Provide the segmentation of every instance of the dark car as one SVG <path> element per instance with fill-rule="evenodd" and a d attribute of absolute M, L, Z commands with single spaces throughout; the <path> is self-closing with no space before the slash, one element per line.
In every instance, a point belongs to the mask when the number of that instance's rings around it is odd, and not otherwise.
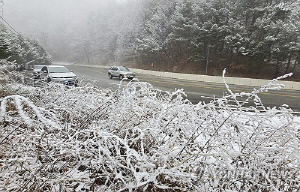
<path fill-rule="evenodd" d="M 124 78 L 133 79 L 135 77 L 135 73 L 131 71 L 126 67 L 122 66 L 112 66 L 108 71 L 108 75 L 111 80 L 114 77 L 116 77 L 120 79 L 120 80 Z"/>
<path fill-rule="evenodd" d="M 33 74 L 33 78 L 38 79 L 36 78 L 40 78 L 39 77 L 41 70 L 45 65 L 34 65 L 32 69 Z"/>

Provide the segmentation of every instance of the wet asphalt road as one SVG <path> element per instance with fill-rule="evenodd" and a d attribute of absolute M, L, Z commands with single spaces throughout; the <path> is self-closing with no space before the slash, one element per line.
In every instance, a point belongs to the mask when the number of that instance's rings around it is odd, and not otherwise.
<path fill-rule="evenodd" d="M 140 74 L 136 74 L 136 78 L 140 81 L 147 82 L 153 85 L 157 89 L 165 91 L 174 91 L 177 89 L 184 89 L 184 91 L 187 95 L 187 97 L 191 102 L 195 104 L 199 102 L 204 102 L 208 103 L 215 98 L 219 98 L 227 94 L 227 90 L 224 84 L 202 82 L 196 81 L 180 80 L 176 79 L 159 77 L 148 75 Z M 68 65 L 67 67 L 72 70 L 77 74 L 79 78 L 84 79 L 84 82 L 89 82 L 95 85 L 104 89 L 110 89 L 114 90 L 118 89 L 119 85 L 119 79 L 109 79 L 107 72 L 108 68 L 102 67 L 85 66 L 77 65 Z M 269 91 L 264 93 L 260 93 L 259 96 L 265 106 L 270 107 L 279 107 L 283 105 L 283 104 L 287 105 L 296 112 L 300 112 L 300 91 L 284 89 L 283 90 Z M 230 85 L 230 89 L 234 92 L 251 92 L 254 88 L 258 89 L 259 87 L 242 86 L 234 85 Z"/>

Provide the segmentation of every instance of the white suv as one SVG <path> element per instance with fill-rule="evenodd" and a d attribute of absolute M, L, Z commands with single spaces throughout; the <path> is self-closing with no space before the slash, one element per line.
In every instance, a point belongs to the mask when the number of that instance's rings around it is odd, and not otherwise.
<path fill-rule="evenodd" d="M 120 80 L 124 78 L 133 79 L 135 77 L 135 73 L 131 71 L 127 68 L 123 66 L 112 66 L 108 71 L 108 75 L 111 80 L 114 77 L 116 77 L 120 79 Z"/>

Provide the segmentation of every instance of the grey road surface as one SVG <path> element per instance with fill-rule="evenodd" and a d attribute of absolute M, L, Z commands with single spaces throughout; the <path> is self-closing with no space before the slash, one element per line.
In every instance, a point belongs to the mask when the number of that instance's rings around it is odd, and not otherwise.
<path fill-rule="evenodd" d="M 191 102 L 195 104 L 199 102 L 209 102 L 215 98 L 219 98 L 227 94 L 227 90 L 224 84 L 201 82 L 195 81 L 191 81 L 168 78 L 159 77 L 148 75 L 142 74 L 136 74 L 136 78 L 140 81 L 147 82 L 151 84 L 156 88 L 165 91 L 174 91 L 177 89 L 184 89 L 184 91 L 187 95 L 187 97 Z M 107 73 L 108 67 L 106 68 L 89 66 L 73 65 L 69 65 L 68 68 L 72 70 L 77 74 L 79 78 L 90 81 L 92 83 L 96 86 L 106 89 L 106 88 L 114 90 L 118 89 L 120 80 L 116 79 L 109 79 Z M 296 112 L 300 112 L 300 91 L 290 90 L 285 89 L 281 90 L 271 91 L 267 92 L 258 94 L 264 105 L 268 107 L 280 107 L 284 104 L 289 106 L 291 108 Z M 254 88 L 258 89 L 260 87 L 240 86 L 234 85 L 230 85 L 230 89 L 234 92 L 251 92 Z"/>

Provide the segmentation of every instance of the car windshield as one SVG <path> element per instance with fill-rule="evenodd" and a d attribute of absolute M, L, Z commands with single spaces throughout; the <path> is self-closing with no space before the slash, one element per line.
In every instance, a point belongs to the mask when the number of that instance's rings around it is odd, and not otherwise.
<path fill-rule="evenodd" d="M 64 67 L 49 67 L 49 73 L 66 73 L 70 72 L 70 70 Z"/>
<path fill-rule="evenodd" d="M 128 68 L 121 66 L 119 67 L 120 71 L 130 71 Z"/>
<path fill-rule="evenodd" d="M 44 66 L 42 65 L 36 65 L 35 64 L 34 69 L 40 69 Z"/>

